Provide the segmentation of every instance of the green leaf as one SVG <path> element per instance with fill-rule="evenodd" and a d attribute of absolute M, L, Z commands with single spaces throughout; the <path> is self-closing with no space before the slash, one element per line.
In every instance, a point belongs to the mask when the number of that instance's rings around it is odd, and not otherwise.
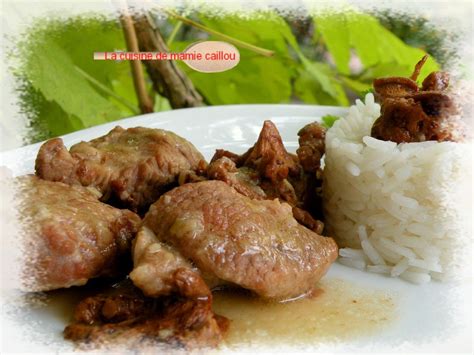
<path fill-rule="evenodd" d="M 353 79 L 348 77 L 341 76 L 341 80 L 344 85 L 348 88 L 353 91 L 360 96 L 362 93 L 366 92 L 372 88 L 372 84 L 367 83 L 362 81 Z"/>
<path fill-rule="evenodd" d="M 316 29 L 323 38 L 326 46 L 332 57 L 339 72 L 346 75 L 350 74 L 349 64 L 350 56 L 350 38 L 345 19 L 341 14 L 332 12 L 321 15 L 317 20 L 317 25 Z"/>
<path fill-rule="evenodd" d="M 374 90 L 372 86 L 371 88 L 370 88 L 363 92 L 359 95 L 361 98 L 365 98 L 366 95 L 370 93 L 373 94 L 374 94 Z"/>
<path fill-rule="evenodd" d="M 287 102 L 291 96 L 292 92 L 291 82 L 296 75 L 295 92 L 303 101 L 332 105 L 347 105 L 348 101 L 343 88 L 334 76 L 333 72 L 326 63 L 311 62 L 303 55 L 295 38 L 287 23 L 279 16 L 273 12 L 258 13 L 250 19 L 232 15 L 215 17 L 200 14 L 199 19 L 204 25 L 215 30 L 243 41 L 275 51 L 275 55 L 270 58 L 264 58 L 241 48 L 241 62 L 237 67 L 228 72 L 215 74 L 203 74 L 195 72 L 186 67 L 181 66 L 193 81 L 195 85 L 210 104 L 277 102 Z M 190 42 L 173 42 L 171 50 L 176 51 L 183 50 Z M 303 65 L 298 64 L 290 55 L 288 45 L 295 52 Z M 219 39 L 209 35 L 210 40 Z M 311 88 L 312 92 L 306 89 Z"/>
<path fill-rule="evenodd" d="M 29 122 L 29 129 L 25 137 L 25 143 L 28 144 L 48 139 L 53 136 L 58 136 L 73 131 L 85 128 L 83 124 L 77 117 L 68 115 L 55 101 L 47 101 L 40 91 L 34 89 L 30 82 L 20 76 L 18 79 L 21 84 L 19 105 L 22 112 Z"/>
<path fill-rule="evenodd" d="M 125 71 L 118 74 L 115 78 L 110 81 L 111 90 L 119 96 L 124 98 L 139 111 L 139 105 L 130 71 Z M 128 106 L 115 100 L 113 102 L 117 105 L 123 114 L 121 116 L 129 116 L 137 113 L 131 112 Z"/>
<path fill-rule="evenodd" d="M 58 136 L 66 133 L 75 131 L 80 130 L 86 128 L 81 120 L 76 116 L 70 115 L 63 110 L 56 102 L 44 100 L 40 107 L 39 116 L 43 118 L 47 118 L 44 123 L 48 130 L 50 136 Z"/>
<path fill-rule="evenodd" d="M 78 67 L 86 72 L 97 81 L 108 87 L 118 95 L 122 97 L 136 107 L 136 111 L 131 111 L 130 108 L 116 100 L 111 100 L 121 111 L 120 117 L 129 116 L 135 114 L 139 109 L 130 69 L 130 62 L 126 61 L 101 61 L 91 60 L 92 53 L 106 51 L 126 50 L 126 45 L 124 39 L 123 32 L 118 21 L 110 20 L 103 17 L 99 16 L 90 18 L 83 17 L 71 18 L 67 21 L 58 22 L 57 26 L 55 21 L 50 22 L 46 27 L 45 35 L 50 36 L 54 36 L 58 45 L 66 51 L 71 59 Z M 98 90 L 101 95 L 109 98 L 105 92 Z"/>
<path fill-rule="evenodd" d="M 28 84 L 19 90 L 25 90 L 20 94 L 22 111 L 30 122 L 31 130 L 27 138 L 32 142 L 67 133 L 90 126 L 132 115 L 139 111 L 130 70 L 130 62 L 94 61 L 92 55 L 94 51 L 109 51 L 126 49 L 121 28 L 117 20 L 111 20 L 104 17 L 94 15 L 94 17 L 47 18 L 36 21 L 17 45 L 18 50 L 24 60 L 16 70 L 19 78 L 23 78 Z M 27 89 L 33 85 L 35 89 Z"/>
<path fill-rule="evenodd" d="M 290 98 L 292 89 L 291 84 L 291 72 L 283 63 L 272 58 L 267 58 L 259 56 L 252 57 L 242 57 L 239 65 L 231 70 L 221 73 L 207 74 L 194 71 L 188 68 L 183 68 L 189 76 L 197 88 L 205 97 L 208 102 L 213 105 L 251 103 L 281 103 L 288 102 Z"/>
<path fill-rule="evenodd" d="M 325 72 L 326 65 L 324 63 L 316 62 L 312 62 L 307 59 L 302 55 L 301 60 L 306 72 L 314 78 L 318 82 L 321 87 L 321 89 L 335 99 L 338 95 L 337 91 L 333 84 L 333 82 L 330 75 L 328 75 L 327 71 Z"/>
<path fill-rule="evenodd" d="M 157 94 L 155 94 L 153 111 L 156 112 L 168 111 L 172 109 L 168 99 Z"/>
<path fill-rule="evenodd" d="M 260 12 L 253 13 L 252 17 L 247 18 L 236 15 L 228 15 L 210 16 L 207 14 L 199 14 L 200 21 L 206 26 L 232 37 L 237 38 L 242 41 L 275 51 L 277 56 L 288 56 L 288 51 L 287 40 L 285 32 L 289 29 L 286 23 L 274 12 L 269 11 L 267 12 Z"/>
<path fill-rule="evenodd" d="M 311 61 L 307 59 L 300 49 L 299 46 L 293 36 L 291 34 L 291 38 L 288 42 L 296 53 L 302 64 L 303 68 L 298 71 L 300 75 L 295 84 L 295 89 L 298 96 L 308 102 L 317 102 L 322 103 L 321 100 L 326 103 L 329 102 L 343 105 L 347 102 L 347 98 L 343 90 L 334 79 L 334 75 L 328 65 L 324 63 Z M 315 93 L 307 94 L 304 88 L 306 86 L 312 86 L 314 90 L 317 88 L 317 92 L 321 94 L 321 98 L 317 99 L 311 96 Z M 328 100 L 327 96 L 331 97 Z"/>
<path fill-rule="evenodd" d="M 363 64 L 367 67 L 378 65 L 382 63 L 397 63 L 398 65 L 410 68 L 410 72 L 405 75 L 410 75 L 413 70 L 415 65 L 425 54 L 423 50 L 411 47 L 407 45 L 392 33 L 386 29 L 374 18 L 369 15 L 363 14 L 348 16 L 348 26 L 351 30 L 351 42 L 355 48 Z M 439 69 L 438 65 L 431 56 L 423 67 L 419 79 L 422 80 L 431 72 Z"/>
<path fill-rule="evenodd" d="M 84 127 L 88 127 L 116 119 L 121 116 L 118 108 L 95 91 L 84 77 L 83 77 L 74 69 L 74 65 L 67 53 L 52 40 L 46 39 L 30 47 L 33 54 L 27 62 L 25 68 L 25 73 L 28 79 L 32 84 L 34 88 L 41 92 L 47 101 L 54 101 L 67 113 L 72 116 L 76 116 L 82 123 Z"/>
<path fill-rule="evenodd" d="M 394 62 L 390 62 L 388 63 L 383 63 L 370 67 L 365 70 L 358 76 L 358 80 L 365 81 L 373 81 L 373 79 L 391 76 L 406 76 L 404 77 L 410 76 L 413 71 L 414 65 L 402 65 L 398 63 Z"/>
<path fill-rule="evenodd" d="M 333 125 L 340 117 L 338 116 L 327 114 L 329 115 L 324 115 L 321 119 L 323 123 L 321 125 L 327 129 L 331 128 Z"/>
<path fill-rule="evenodd" d="M 334 91 L 335 95 L 330 95 L 322 88 L 320 83 L 312 74 L 308 72 L 306 68 L 302 66 L 298 71 L 298 75 L 294 83 L 294 92 L 296 96 L 304 102 L 323 105 L 342 106 L 348 106 L 349 102 L 342 85 L 333 78 L 330 79 L 331 85 Z M 320 70 L 327 71 L 331 70 L 326 64 L 313 62 L 313 64 L 318 65 Z M 325 73 L 324 75 L 329 75 Z"/>
<path fill-rule="evenodd" d="M 346 23 L 345 29 L 348 33 L 350 44 L 355 50 L 363 64 L 367 67 L 372 66 L 384 61 L 388 54 L 386 53 L 382 53 L 381 46 L 385 47 L 387 43 L 382 43 L 377 41 L 378 38 L 383 38 L 385 34 L 377 34 L 377 31 L 384 31 L 383 27 L 379 25 L 376 19 L 369 15 L 361 13 L 352 12 L 346 15 L 342 15 Z"/>
<path fill-rule="evenodd" d="M 283 33 L 288 29 L 286 23 L 272 12 L 265 17 L 258 17 L 244 18 L 234 15 L 212 17 L 207 14 L 200 14 L 199 19 L 202 24 L 222 33 L 257 46 L 275 51 L 275 55 L 271 57 L 264 57 L 245 49 L 239 48 L 241 59 L 239 64 L 234 68 L 226 72 L 210 74 L 197 72 L 180 63 L 180 67 L 190 78 L 195 86 L 205 98 L 208 103 L 213 105 L 226 104 L 255 103 L 281 103 L 289 101 L 292 93 L 292 87 L 291 82 L 296 73 L 296 64 L 288 55 L 287 34 Z M 174 41 L 170 49 L 174 51 L 180 51 L 187 47 L 193 41 L 181 42 Z M 209 36 L 208 40 L 220 40 L 213 36 Z"/>
<path fill-rule="evenodd" d="M 126 46 L 122 30 L 118 21 L 113 21 L 99 16 L 90 18 L 82 17 L 71 17 L 67 21 L 55 20 L 51 20 L 43 25 L 37 37 L 40 35 L 44 38 L 53 38 L 56 44 L 64 50 L 75 64 L 97 80 L 110 87 L 112 81 L 118 78 L 125 79 L 125 75 L 129 75 L 126 81 L 133 88 L 133 83 L 130 74 L 130 63 L 127 61 L 100 61 L 92 60 L 93 52 L 113 51 L 120 50 L 126 50 Z"/>
<path fill-rule="evenodd" d="M 388 64 L 394 65 L 399 68 L 407 68 L 404 72 L 406 76 L 411 74 L 415 65 L 425 54 L 423 50 L 409 46 L 380 24 L 376 18 L 368 14 L 354 11 L 348 11 L 344 13 L 331 14 L 322 12 L 314 17 L 316 27 L 323 38 L 329 51 L 334 59 L 338 69 L 342 74 L 347 72 L 351 49 L 354 49 L 365 68 L 375 67 Z M 439 69 L 438 65 L 431 56 L 423 67 L 418 80 L 422 80 L 431 72 Z M 337 36 L 341 37 L 338 41 Z"/>
<path fill-rule="evenodd" d="M 295 83 L 295 90 L 297 95 L 305 101 L 326 104 L 346 105 L 348 101 L 343 89 L 335 79 L 333 71 L 326 63 L 311 61 L 304 55 L 290 29 L 284 21 L 280 25 L 282 34 L 288 43 L 295 52 L 302 64 L 303 68 L 298 70 L 299 76 Z M 311 93 L 306 92 L 305 86 L 312 87 L 315 91 Z M 318 94 L 319 98 L 314 97 L 314 94 Z"/>

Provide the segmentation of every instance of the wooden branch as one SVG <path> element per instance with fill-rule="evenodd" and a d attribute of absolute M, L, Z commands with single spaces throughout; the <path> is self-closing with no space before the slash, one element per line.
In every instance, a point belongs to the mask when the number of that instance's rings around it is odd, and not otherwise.
<path fill-rule="evenodd" d="M 168 99 L 172 108 L 181 108 L 203 106 L 203 99 L 194 87 L 191 81 L 177 66 L 175 62 L 167 60 L 149 60 L 144 62 L 148 73 L 152 81 L 155 91 Z M 134 24 L 140 50 L 146 52 L 168 52 L 167 46 L 158 29 L 153 24 L 152 20 L 145 15 L 136 15 L 134 18 Z"/>
<path fill-rule="evenodd" d="M 141 62 L 140 60 L 131 60 L 130 62 L 134 86 L 138 101 L 141 113 L 148 113 L 153 112 L 153 103 L 147 92 L 145 80 L 143 73 Z M 122 10 L 122 14 L 120 18 L 128 51 L 131 52 L 139 52 L 139 48 L 136 35 L 132 17 L 129 14 L 126 7 Z"/>

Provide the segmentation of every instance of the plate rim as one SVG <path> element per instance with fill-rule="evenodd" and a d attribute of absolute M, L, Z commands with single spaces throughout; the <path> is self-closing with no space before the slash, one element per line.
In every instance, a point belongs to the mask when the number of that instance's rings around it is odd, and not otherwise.
<path fill-rule="evenodd" d="M 328 111 L 328 114 L 334 113 L 345 114 L 349 111 L 349 107 L 337 106 L 313 105 L 293 104 L 235 104 L 231 105 L 220 105 L 196 107 L 173 109 L 166 111 L 155 112 L 133 116 L 122 118 L 117 120 L 96 125 L 62 135 L 51 137 L 46 140 L 11 149 L 0 151 L 0 164 L 3 165 L 3 160 L 16 154 L 20 154 L 24 151 L 40 146 L 48 140 L 53 138 L 72 139 L 77 136 L 85 134 L 91 131 L 108 127 L 112 128 L 121 124 L 128 124 L 146 118 L 150 118 L 153 116 L 165 117 L 170 115 L 169 119 L 173 118 L 178 119 L 183 119 L 182 114 L 187 115 L 199 111 L 203 112 L 208 111 L 230 111 L 230 113 L 235 110 L 261 110 L 265 109 L 272 110 L 276 109 L 301 111 L 320 110 Z M 243 117 L 250 115 L 245 113 L 240 115 Z M 286 112 L 280 116 L 289 116 Z M 297 112 L 296 116 L 305 115 Z M 276 114 L 272 116 L 278 117 Z"/>

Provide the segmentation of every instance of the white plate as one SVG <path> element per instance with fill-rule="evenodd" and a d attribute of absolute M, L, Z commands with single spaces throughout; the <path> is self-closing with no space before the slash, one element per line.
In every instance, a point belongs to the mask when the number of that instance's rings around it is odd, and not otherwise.
<path fill-rule="evenodd" d="M 341 278 L 371 290 L 380 289 L 392 294 L 397 307 L 397 317 L 389 326 L 373 336 L 336 344 L 318 344 L 304 350 L 333 351 L 419 351 L 468 351 L 472 345 L 471 330 L 470 282 L 442 284 L 435 282 L 420 286 L 413 285 L 400 280 L 360 271 L 335 263 L 325 278 Z M 116 125 L 127 127 L 141 126 L 168 129 L 188 139 L 209 159 L 217 148 L 223 148 L 239 153 L 243 152 L 254 143 L 265 119 L 271 119 L 278 127 L 288 150 L 295 152 L 297 145 L 297 131 L 305 124 L 315 120 L 326 114 L 343 115 L 348 111 L 342 108 L 332 107 L 289 105 L 236 105 L 177 110 L 135 117 L 79 131 L 62 137 L 67 146 L 105 134 Z M 9 290 L 2 286 L 2 352 L 43 352 L 72 350 L 71 345 L 63 340 L 61 333 L 64 327 L 64 318 L 59 315 L 63 310 L 40 307 L 35 309 L 29 307 L 19 308 L 6 296 Z M 36 144 L 0 153 L 0 164 L 9 168 L 16 175 L 34 172 L 35 157 L 40 144 Z M 3 265 L 2 280 L 8 273 L 8 266 Z M 9 245 L 2 245 L 3 252 Z"/>

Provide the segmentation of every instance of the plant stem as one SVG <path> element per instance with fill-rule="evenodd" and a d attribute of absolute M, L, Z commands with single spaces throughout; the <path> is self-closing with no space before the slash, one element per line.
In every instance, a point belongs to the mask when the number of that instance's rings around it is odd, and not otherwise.
<path fill-rule="evenodd" d="M 196 22 L 180 15 L 174 12 L 175 11 L 165 10 L 166 13 L 172 17 L 184 23 L 214 35 L 223 39 L 235 45 L 252 51 L 265 56 L 270 57 L 274 55 L 274 51 L 259 47 L 224 34 Z"/>
<path fill-rule="evenodd" d="M 203 102 L 202 97 L 195 88 L 192 82 L 186 74 L 179 68 L 175 62 L 166 60 L 149 60 L 144 62 L 146 68 L 153 85 L 154 90 L 160 95 L 168 99 L 169 103 L 172 108 L 181 108 L 202 106 Z M 155 22 L 146 14 L 134 16 L 134 25 L 140 50 L 147 52 L 161 52 L 165 53 L 169 52 L 168 48 Z"/>
<path fill-rule="evenodd" d="M 148 113 L 153 112 L 153 104 L 147 92 L 145 80 L 143 73 L 141 62 L 140 60 L 132 60 L 130 62 L 133 80 L 135 89 L 141 112 L 144 113 Z M 139 53 L 139 48 L 134 26 L 134 22 L 128 11 L 126 6 L 122 11 L 120 18 L 128 51 Z"/>
<path fill-rule="evenodd" d="M 134 114 L 136 115 L 140 114 L 140 111 L 130 102 L 126 99 L 112 91 L 112 90 L 105 85 L 100 82 L 78 67 L 74 66 L 75 70 L 79 72 L 83 77 L 94 85 L 108 95 L 112 97 L 125 106 Z"/>
<path fill-rule="evenodd" d="M 177 34 L 181 28 L 183 24 L 183 22 L 179 21 L 174 27 L 166 43 L 166 44 L 169 48 L 170 46 L 174 40 Z"/>

